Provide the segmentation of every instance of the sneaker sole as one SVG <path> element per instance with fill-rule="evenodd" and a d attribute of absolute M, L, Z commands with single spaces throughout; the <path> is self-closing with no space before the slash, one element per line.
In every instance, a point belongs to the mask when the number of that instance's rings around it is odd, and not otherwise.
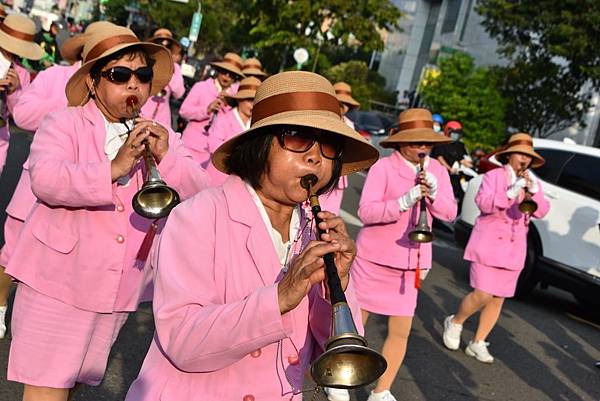
<path fill-rule="evenodd" d="M 471 357 L 473 357 L 480 362 L 488 364 L 492 364 L 494 362 L 493 358 L 492 360 L 483 360 L 478 357 L 477 356 L 476 354 L 467 347 L 466 349 L 465 347 L 465 354 Z"/>
<path fill-rule="evenodd" d="M 455 351 L 459 349 L 460 347 L 460 343 L 454 347 L 454 346 L 448 343 L 445 337 L 443 337 L 443 343 L 446 348 L 450 350 Z"/>

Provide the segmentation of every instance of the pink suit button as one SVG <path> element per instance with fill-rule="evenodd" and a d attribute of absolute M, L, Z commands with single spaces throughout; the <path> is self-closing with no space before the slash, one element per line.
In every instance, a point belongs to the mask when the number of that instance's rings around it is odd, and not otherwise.
<path fill-rule="evenodd" d="M 118 235 L 116 238 L 116 241 L 121 244 L 124 243 L 125 239 L 122 235 Z"/>
<path fill-rule="evenodd" d="M 300 360 L 299 356 L 297 354 L 293 354 L 293 355 L 288 356 L 288 363 L 293 366 L 299 364 Z"/>
<path fill-rule="evenodd" d="M 124 210 L 124 206 L 122 204 L 118 204 L 120 205 L 117 205 L 116 210 L 119 212 L 123 212 Z"/>
<path fill-rule="evenodd" d="M 255 397 L 253 395 L 249 394 L 243 397 L 243 401 L 255 401 Z"/>
<path fill-rule="evenodd" d="M 260 357 L 261 353 L 262 353 L 261 349 L 258 349 L 254 351 L 250 354 L 252 358 L 256 358 Z"/>

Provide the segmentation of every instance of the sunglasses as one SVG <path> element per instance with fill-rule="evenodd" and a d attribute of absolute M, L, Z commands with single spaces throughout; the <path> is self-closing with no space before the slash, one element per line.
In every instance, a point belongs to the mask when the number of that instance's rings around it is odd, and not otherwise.
<path fill-rule="evenodd" d="M 217 73 L 225 75 L 236 81 L 240 79 L 240 77 L 236 74 L 233 72 L 223 69 L 217 69 Z"/>
<path fill-rule="evenodd" d="M 131 70 L 130 68 L 126 67 L 118 66 L 120 67 L 113 67 L 107 70 L 101 71 L 101 76 L 107 79 L 111 82 L 119 84 L 127 83 L 131 78 L 134 74 L 140 82 L 145 84 L 151 82 L 153 78 L 153 71 L 152 67 L 147 66 L 139 68 L 135 70 Z"/>
<path fill-rule="evenodd" d="M 334 135 L 323 134 L 320 130 L 307 128 L 284 128 L 277 136 L 277 137 L 282 148 L 295 153 L 303 153 L 308 151 L 314 146 L 315 142 L 319 143 L 320 151 L 323 157 L 332 160 L 341 159 L 343 148 L 343 142 Z"/>

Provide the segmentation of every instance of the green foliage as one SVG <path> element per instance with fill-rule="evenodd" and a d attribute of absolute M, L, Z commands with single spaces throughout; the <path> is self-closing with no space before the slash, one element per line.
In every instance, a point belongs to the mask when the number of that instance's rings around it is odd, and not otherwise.
<path fill-rule="evenodd" d="M 465 142 L 469 147 L 480 146 L 487 148 L 492 148 L 500 144 L 504 138 L 505 130 L 504 118 L 506 107 L 506 102 L 497 87 L 498 77 L 494 69 L 475 67 L 472 57 L 462 53 L 456 53 L 439 61 L 439 74 L 428 77 L 426 84 L 420 86 L 420 94 L 425 104 L 432 112 L 441 114 L 445 120 L 459 120 L 463 126 L 465 134 Z"/>
<path fill-rule="evenodd" d="M 545 136 L 578 122 L 582 123 L 586 110 L 589 106 L 589 82 L 596 91 L 600 88 L 600 2 L 596 0 L 478 0 L 477 10 L 484 18 L 483 24 L 487 32 L 499 42 L 500 53 L 511 61 L 511 65 L 500 71 L 502 91 L 511 101 L 507 113 L 508 124 L 519 129 L 526 130 L 535 135 Z"/>
<path fill-rule="evenodd" d="M 352 95 L 361 105 L 361 109 L 366 110 L 370 109 L 369 100 L 374 100 L 386 103 L 394 104 L 396 100 L 396 94 L 385 90 L 385 79 L 375 72 L 370 70 L 365 62 L 359 61 L 349 61 L 332 67 L 325 71 L 323 75 L 329 79 L 332 83 L 343 81 L 349 84 L 352 88 Z"/>

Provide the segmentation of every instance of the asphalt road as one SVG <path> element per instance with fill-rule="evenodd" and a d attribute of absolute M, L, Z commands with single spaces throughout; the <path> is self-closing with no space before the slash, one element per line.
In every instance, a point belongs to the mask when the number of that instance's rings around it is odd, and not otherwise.
<path fill-rule="evenodd" d="M 441 343 L 442 319 L 456 309 L 461 299 L 468 291 L 468 265 L 462 258 L 462 250 L 456 246 L 450 232 L 438 229 L 434 246 L 434 269 L 425 281 L 421 292 L 405 361 L 391 390 L 398 400 L 457 401 L 485 400 L 514 401 L 600 401 L 600 369 L 594 367 L 595 361 L 600 360 L 600 311 L 590 311 L 579 306 L 571 295 L 554 289 L 544 290 L 536 289 L 530 297 L 524 300 L 507 300 L 500 321 L 489 338 L 491 353 L 497 358 L 494 364 L 486 365 L 466 356 L 462 351 L 447 351 Z M 76 401 L 122 400 L 129 385 L 136 376 L 152 336 L 153 324 L 150 305 L 143 305 L 136 314 L 132 314 L 113 348 L 106 377 L 102 385 L 96 388 L 85 387 L 75 396 Z M 4 209 L 16 180 L 28 146 L 28 137 L 14 135 L 8 164 L 0 181 L 0 211 Z M 358 230 L 360 223 L 355 215 L 364 177 L 356 174 L 350 179 L 351 187 L 346 191 L 342 214 L 354 236 Z M 21 400 L 21 385 L 5 381 L 6 367 L 10 343 L 10 336 L 0 341 L 0 400 Z M 373 347 L 380 348 L 386 333 L 386 318 L 381 316 L 372 316 L 366 328 L 366 338 Z M 472 337 L 477 322 L 473 320 L 464 325 L 463 344 Z M 350 392 L 353 400 L 365 401 L 372 386 Z M 324 400 L 323 394 L 317 394 L 314 400 Z M 313 400 L 310 391 L 303 399 Z"/>

